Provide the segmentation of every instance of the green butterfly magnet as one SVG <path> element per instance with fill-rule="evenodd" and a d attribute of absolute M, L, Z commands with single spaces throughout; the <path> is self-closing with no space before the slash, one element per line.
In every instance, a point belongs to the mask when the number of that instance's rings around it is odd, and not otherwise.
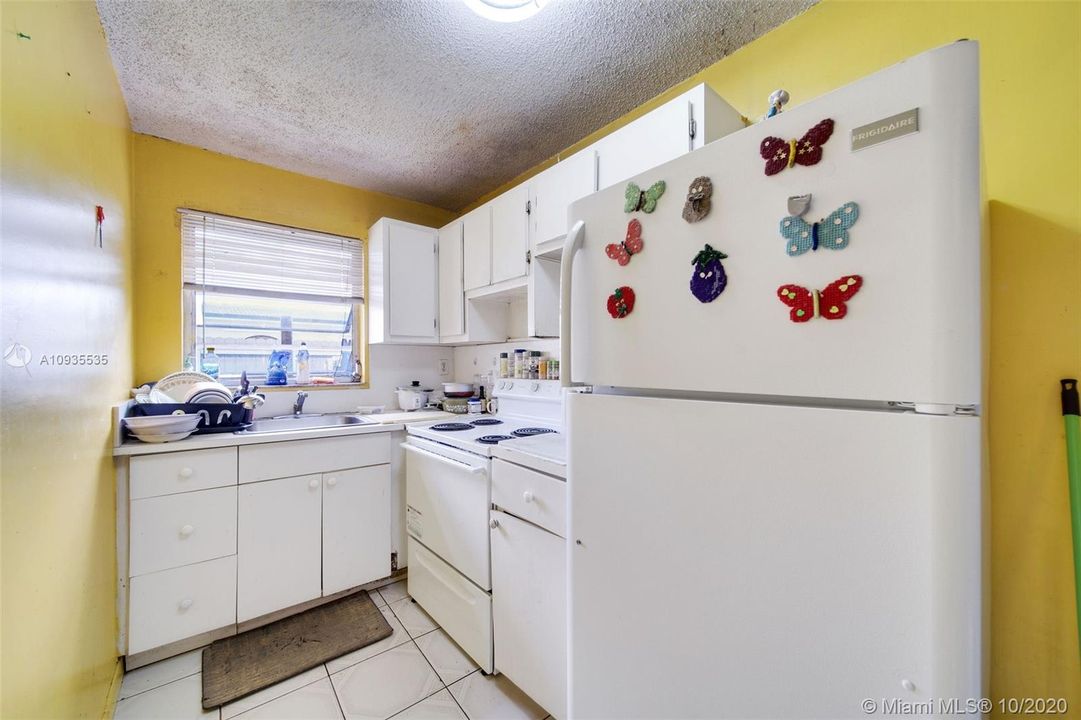
<path fill-rule="evenodd" d="M 664 193 L 666 186 L 664 180 L 656 182 L 644 191 L 636 184 L 632 182 L 628 183 L 625 193 L 625 212 L 629 213 L 639 210 L 646 213 L 651 213 L 655 210 L 657 202 Z"/>

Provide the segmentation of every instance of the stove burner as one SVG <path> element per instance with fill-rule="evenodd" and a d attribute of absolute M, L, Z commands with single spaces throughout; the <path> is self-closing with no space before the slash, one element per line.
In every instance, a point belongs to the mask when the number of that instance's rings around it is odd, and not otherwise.
<path fill-rule="evenodd" d="M 556 432 L 556 431 L 548 428 L 534 427 L 525 427 L 527 428 L 522 428 L 512 431 L 512 434 L 517 437 L 527 437 Z"/>
<path fill-rule="evenodd" d="M 471 424 L 474 426 L 490 426 L 495 425 L 502 424 L 503 421 L 495 418 L 484 418 L 473 421 Z"/>
<path fill-rule="evenodd" d="M 477 439 L 477 442 L 488 445 L 495 445 L 502 441 L 514 439 L 513 437 L 508 435 L 486 435 Z"/>
<path fill-rule="evenodd" d="M 474 429 L 472 425 L 461 423 L 441 423 L 431 426 L 432 430 L 441 432 L 460 431 L 470 430 Z"/>

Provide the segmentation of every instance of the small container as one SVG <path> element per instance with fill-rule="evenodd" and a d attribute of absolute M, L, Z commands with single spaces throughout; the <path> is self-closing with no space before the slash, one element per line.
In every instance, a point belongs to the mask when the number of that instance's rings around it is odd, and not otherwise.
<path fill-rule="evenodd" d="M 541 357 L 539 361 L 538 376 L 539 379 L 548 379 L 548 362 L 549 362 L 547 358 Z"/>
<path fill-rule="evenodd" d="M 484 402 L 478 398 L 470 398 L 467 402 L 467 408 L 468 414 L 481 414 L 484 410 Z"/>
<path fill-rule="evenodd" d="M 517 379 L 521 379 L 525 378 L 527 369 L 527 351 L 524 349 L 515 349 L 514 354 L 514 373 L 513 377 Z"/>
<path fill-rule="evenodd" d="M 539 364 L 541 355 L 541 351 L 533 351 L 530 353 L 529 364 L 529 379 L 539 379 Z"/>
<path fill-rule="evenodd" d="M 499 354 L 499 378 L 505 378 L 509 377 L 509 357 L 507 352 L 503 352 Z"/>
<path fill-rule="evenodd" d="M 550 372 L 549 377 L 551 379 L 556 380 L 560 379 L 560 360 L 551 360 L 549 363 L 549 368 Z"/>

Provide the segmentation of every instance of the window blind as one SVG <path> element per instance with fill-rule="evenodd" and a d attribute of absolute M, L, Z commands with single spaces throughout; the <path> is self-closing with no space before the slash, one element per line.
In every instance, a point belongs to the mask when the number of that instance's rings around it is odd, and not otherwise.
<path fill-rule="evenodd" d="M 363 303 L 364 265 L 363 241 L 357 239 L 182 209 L 180 209 L 184 288 L 243 295 L 350 303 Z"/>

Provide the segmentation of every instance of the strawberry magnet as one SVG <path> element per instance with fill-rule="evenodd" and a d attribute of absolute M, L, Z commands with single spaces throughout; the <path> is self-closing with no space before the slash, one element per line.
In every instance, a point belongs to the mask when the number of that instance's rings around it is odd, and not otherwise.
<path fill-rule="evenodd" d="M 702 303 L 709 303 L 716 299 L 724 290 L 727 284 L 727 275 L 721 261 L 728 256 L 706 244 L 702 250 L 692 260 L 693 270 L 689 285 L 692 294 Z"/>
<path fill-rule="evenodd" d="M 612 318 L 623 318 L 630 314 L 633 310 L 635 302 L 635 294 L 632 288 L 628 286 L 621 286 L 614 291 L 607 299 L 607 309 Z"/>

